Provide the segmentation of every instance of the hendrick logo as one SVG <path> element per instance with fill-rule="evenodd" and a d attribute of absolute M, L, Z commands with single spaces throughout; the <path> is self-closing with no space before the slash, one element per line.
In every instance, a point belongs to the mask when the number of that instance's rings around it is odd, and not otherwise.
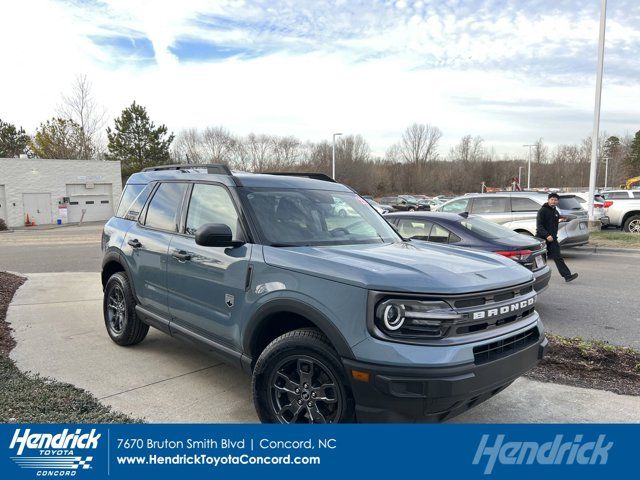
<path fill-rule="evenodd" d="M 481 439 L 472 464 L 477 466 L 482 461 L 483 457 L 487 456 L 487 463 L 483 474 L 491 474 L 496 464 L 509 465 L 535 464 L 542 465 L 571 465 L 575 464 L 584 465 L 607 464 L 609 451 L 613 445 L 613 441 L 605 443 L 606 438 L 604 434 L 598 436 L 596 441 L 583 442 L 583 435 L 575 435 L 573 441 L 563 442 L 563 434 L 556 435 L 553 441 L 543 443 L 537 442 L 527 442 L 513 441 L 505 442 L 505 434 L 496 435 L 493 445 L 489 446 L 490 435 L 484 434 Z"/>
<path fill-rule="evenodd" d="M 528 299 L 498 307 L 473 313 L 473 320 L 489 318 L 510 313 L 516 312 L 520 310 L 525 309 L 534 305 L 536 300 L 535 296 Z"/>
<path fill-rule="evenodd" d="M 82 429 L 77 429 L 72 434 L 67 428 L 56 434 L 48 433 L 34 433 L 28 428 L 24 430 L 17 428 L 8 449 L 15 450 L 15 456 L 10 458 L 19 466 L 25 469 L 36 469 L 38 476 L 75 476 L 79 469 L 90 469 L 93 456 L 83 456 L 78 453 L 92 453 L 85 450 L 94 450 L 98 448 L 98 441 L 102 436 L 93 429 L 85 433 Z"/>

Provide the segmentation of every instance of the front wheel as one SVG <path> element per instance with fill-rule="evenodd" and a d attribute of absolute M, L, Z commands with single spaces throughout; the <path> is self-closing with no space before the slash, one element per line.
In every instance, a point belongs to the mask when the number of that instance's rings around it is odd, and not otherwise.
<path fill-rule="evenodd" d="M 625 221 L 625 222 L 623 230 L 630 233 L 640 234 L 640 215 L 634 215 L 630 217 Z"/>
<path fill-rule="evenodd" d="M 253 400 L 260 420 L 264 423 L 346 423 L 354 421 L 354 401 L 348 386 L 343 367 L 337 354 L 323 334 L 315 329 L 301 329 L 289 332 L 277 338 L 268 345 L 260 356 L 255 366 L 252 380 Z"/>

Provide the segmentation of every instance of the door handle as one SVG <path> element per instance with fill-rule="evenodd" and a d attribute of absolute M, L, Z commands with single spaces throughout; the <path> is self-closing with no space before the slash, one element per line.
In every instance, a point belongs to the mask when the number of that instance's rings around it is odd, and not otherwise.
<path fill-rule="evenodd" d="M 191 260 L 191 254 L 190 254 L 183 250 L 175 250 L 172 252 L 172 256 L 178 260 L 179 262 L 183 263 L 189 260 Z"/>
<path fill-rule="evenodd" d="M 142 247 L 142 244 L 136 239 L 131 239 L 126 243 L 135 249 Z"/>

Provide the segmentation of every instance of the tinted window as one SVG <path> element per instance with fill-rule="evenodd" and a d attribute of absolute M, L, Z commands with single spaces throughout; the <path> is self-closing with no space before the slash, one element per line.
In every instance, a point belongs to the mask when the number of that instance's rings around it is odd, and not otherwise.
<path fill-rule="evenodd" d="M 507 197 L 478 197 L 474 199 L 472 205 L 471 213 L 480 214 L 503 213 L 507 211 Z"/>
<path fill-rule="evenodd" d="M 217 185 L 199 184 L 195 184 L 192 192 L 187 215 L 186 226 L 186 233 L 190 235 L 195 235 L 196 230 L 205 223 L 224 224 L 230 227 L 234 238 L 237 239 L 238 225 L 239 219 L 232 200 L 227 190 L 222 187 Z"/>
<path fill-rule="evenodd" d="M 401 235 L 406 238 L 412 238 L 422 240 L 428 240 L 430 231 L 433 224 L 427 221 L 422 221 L 407 219 L 400 219 L 398 225 L 398 230 Z"/>
<path fill-rule="evenodd" d="M 149 205 L 146 217 L 145 226 L 173 232 L 177 231 L 177 214 L 187 185 L 183 183 L 162 183 L 156 191 Z"/>
<path fill-rule="evenodd" d="M 519 234 L 501 225 L 484 219 L 480 217 L 472 217 L 460 221 L 460 224 L 467 229 L 484 238 L 491 239 L 508 238 Z"/>
<path fill-rule="evenodd" d="M 627 192 L 610 192 L 612 193 L 608 193 L 602 194 L 608 199 L 625 199 L 629 198 L 629 196 Z"/>
<path fill-rule="evenodd" d="M 563 210 L 582 210 L 581 206 L 574 196 L 570 196 L 564 197 L 560 197 L 558 207 Z"/>
<path fill-rule="evenodd" d="M 511 204 L 512 212 L 536 212 L 540 209 L 541 205 L 534 201 L 528 198 L 512 196 L 511 199 Z"/>
<path fill-rule="evenodd" d="M 468 204 L 470 199 L 460 199 L 451 202 L 445 205 L 441 209 L 441 211 L 445 212 L 458 213 L 462 212 L 467 211 Z"/>
<path fill-rule="evenodd" d="M 137 184 L 129 184 L 124 188 L 116 215 L 117 217 L 124 218 L 128 211 L 130 206 L 142 190 L 144 189 L 145 185 Z"/>
<path fill-rule="evenodd" d="M 128 209 L 124 214 L 124 218 L 135 221 L 138 220 L 139 215 L 143 208 L 155 184 L 148 184 L 138 195 L 133 201 L 130 205 Z"/>
<path fill-rule="evenodd" d="M 633 192 L 634 199 L 635 198 L 640 198 L 640 191 L 637 191 Z"/>
<path fill-rule="evenodd" d="M 429 241 L 439 243 L 449 243 L 449 236 L 450 232 L 446 229 L 437 224 L 434 224 L 429 237 Z"/>

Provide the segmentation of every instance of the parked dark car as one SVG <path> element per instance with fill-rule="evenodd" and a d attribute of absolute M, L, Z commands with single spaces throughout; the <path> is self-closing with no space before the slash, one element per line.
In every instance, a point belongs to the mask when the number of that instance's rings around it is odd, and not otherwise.
<path fill-rule="evenodd" d="M 427 204 L 420 203 L 417 199 L 409 195 L 399 195 L 395 196 L 383 197 L 380 201 L 381 204 L 389 205 L 396 210 L 401 211 L 429 211 L 431 207 Z"/>
<path fill-rule="evenodd" d="M 383 214 L 384 214 L 396 211 L 392 206 L 379 203 L 373 199 L 373 197 L 369 195 L 363 195 L 362 198 L 364 198 L 378 213 Z"/>
<path fill-rule="evenodd" d="M 540 239 L 515 232 L 503 226 L 479 217 L 451 213 L 431 212 L 406 213 L 385 214 L 386 219 L 393 225 L 402 236 L 413 240 L 440 243 L 446 243 L 459 247 L 470 248 L 485 251 L 494 252 L 514 260 L 533 272 L 535 277 L 534 288 L 538 293 L 547 288 L 550 278 L 550 270 L 546 262 L 546 246 Z"/>

